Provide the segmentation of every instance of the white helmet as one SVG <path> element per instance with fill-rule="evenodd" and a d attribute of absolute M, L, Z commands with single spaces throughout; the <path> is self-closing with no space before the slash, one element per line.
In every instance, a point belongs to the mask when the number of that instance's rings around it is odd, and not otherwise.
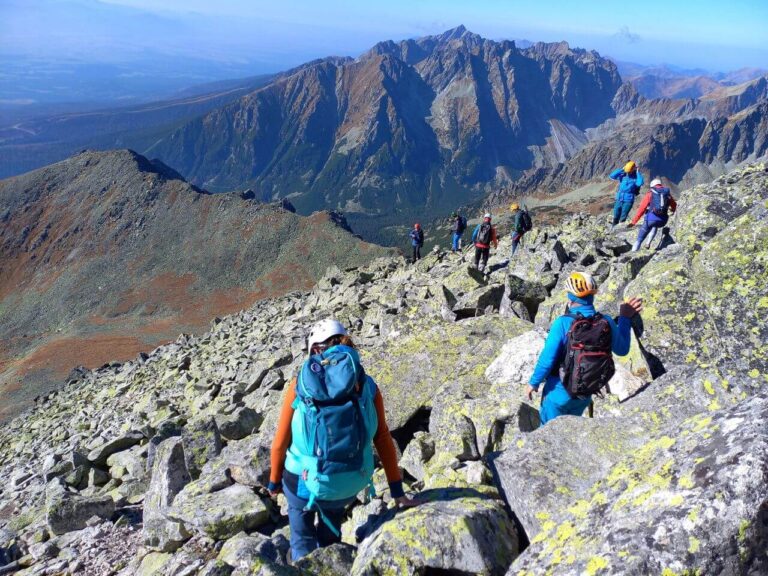
<path fill-rule="evenodd" d="M 491 214 L 489 213 L 485 213 L 483 217 L 484 219 L 487 218 L 489 219 L 492 218 Z"/>
<path fill-rule="evenodd" d="M 318 322 L 311 328 L 307 342 L 307 348 L 310 353 L 313 345 L 321 343 L 334 336 L 339 335 L 347 335 L 348 333 L 344 326 L 338 321 L 332 318 L 328 318 Z"/>
<path fill-rule="evenodd" d="M 657 179 L 653 179 L 650 183 L 650 187 L 652 188 L 658 186 L 662 186 L 662 182 L 660 179 L 656 178 Z"/>

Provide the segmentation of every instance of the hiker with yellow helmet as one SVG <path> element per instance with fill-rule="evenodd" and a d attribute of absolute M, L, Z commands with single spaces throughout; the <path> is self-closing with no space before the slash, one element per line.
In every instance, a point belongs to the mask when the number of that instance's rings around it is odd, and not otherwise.
<path fill-rule="evenodd" d="M 619 183 L 616 193 L 611 230 L 620 222 L 626 222 L 636 197 L 643 186 L 644 178 L 633 161 L 629 161 L 621 168 L 616 169 L 609 175 L 610 179 L 620 182 Z"/>
<path fill-rule="evenodd" d="M 611 318 L 595 311 L 594 298 L 598 286 L 592 276 L 584 272 L 572 272 L 564 284 L 569 301 L 568 312 L 558 318 L 552 323 L 546 342 L 527 387 L 527 395 L 530 400 L 543 382 L 540 416 L 542 424 L 564 414 L 580 416 L 591 403 L 593 394 L 599 394 L 608 383 L 615 371 L 612 354 L 623 356 L 629 352 L 631 335 L 631 318 L 642 310 L 642 299 L 630 298 L 619 306 L 618 324 Z"/>
<path fill-rule="evenodd" d="M 512 239 L 512 247 L 510 259 L 513 257 L 524 235 L 532 229 L 532 221 L 527 209 L 521 209 L 520 205 L 516 202 L 510 205 L 510 210 L 514 218 L 511 235 Z"/>

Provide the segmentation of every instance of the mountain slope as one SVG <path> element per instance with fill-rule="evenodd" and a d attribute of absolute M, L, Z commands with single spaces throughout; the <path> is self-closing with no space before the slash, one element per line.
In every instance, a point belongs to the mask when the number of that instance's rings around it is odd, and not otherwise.
<path fill-rule="evenodd" d="M 359 264 L 392 251 L 361 242 L 338 224 L 338 217 L 321 212 L 304 219 L 279 204 L 265 205 L 233 193 L 210 195 L 187 184 L 179 175 L 165 166 L 126 150 L 103 153 L 89 152 L 32 173 L 0 182 L 0 334 L 5 344 L 0 359 L 0 371 L 6 390 L 15 390 L 14 400 L 35 396 L 38 385 L 60 378 L 77 363 L 93 366 L 115 357 L 125 358 L 183 332 L 206 326 L 214 316 L 237 310 L 261 298 L 311 286 L 332 263 L 344 267 Z M 4 407 L 13 408 L 6 394 Z"/>
<path fill-rule="evenodd" d="M 768 167 L 756 164 L 680 194 L 680 211 L 655 250 L 629 251 L 635 230 L 607 231 L 602 219 L 579 215 L 551 227 L 535 229 L 509 263 L 510 236 L 505 233 L 486 279 L 467 270 L 469 254 L 431 253 L 415 266 L 387 257 L 349 271 L 329 270 L 311 291 L 290 293 L 221 319 L 198 337 L 184 336 L 136 360 L 87 371 L 0 428 L 0 565 L 24 557 L 25 574 L 65 573 L 166 574 L 427 574 L 728 574 L 766 574 L 768 486 L 768 328 L 762 318 L 768 301 Z M 374 473 L 375 495 L 352 502 L 340 528 L 344 544 L 321 549 L 295 565 L 286 563 L 289 545 L 282 501 L 267 495 L 271 447 L 289 383 L 306 359 L 305 338 L 316 320 L 333 316 L 345 323 L 359 349 L 366 374 L 375 380 L 384 400 L 388 426 L 400 451 L 404 485 L 420 502 L 413 509 L 394 508 L 381 467 Z M 539 426 L 540 400 L 527 398 L 526 386 L 545 342 L 543 333 L 565 309 L 564 280 L 575 270 L 588 270 L 600 284 L 594 305 L 612 317 L 626 297 L 643 297 L 645 309 L 632 323 L 630 354 L 616 360 L 616 373 L 604 395 L 594 397 L 594 418 L 565 416 Z"/>
<path fill-rule="evenodd" d="M 532 166 L 538 153 L 530 147 L 550 147 L 547 141 L 557 133 L 574 132 L 576 140 L 585 129 L 597 125 L 615 113 L 610 105 L 621 83 L 615 66 L 595 53 L 569 48 L 566 43 L 534 45 L 521 50 L 512 42 L 493 42 L 459 28 L 438 36 L 400 42 L 383 42 L 353 62 L 324 61 L 286 76 L 229 105 L 190 122 L 152 148 L 152 152 L 194 182 L 216 190 L 250 186 L 265 198 L 289 197 L 302 213 L 325 206 L 376 215 L 395 209 L 445 211 L 453 204 L 479 195 L 494 182 L 510 180 L 518 172 Z M 560 148 L 561 156 L 571 151 L 569 146 Z"/>

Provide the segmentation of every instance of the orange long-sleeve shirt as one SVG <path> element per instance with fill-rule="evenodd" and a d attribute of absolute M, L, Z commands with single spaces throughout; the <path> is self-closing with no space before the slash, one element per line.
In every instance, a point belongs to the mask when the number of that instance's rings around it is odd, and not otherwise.
<path fill-rule="evenodd" d="M 646 212 L 651 201 L 652 191 L 649 190 L 644 196 L 632 221 L 633 227 L 641 219 Z M 670 213 L 675 213 L 677 206 L 676 202 L 670 194 L 669 201 L 669 205 Z"/>
<path fill-rule="evenodd" d="M 292 442 L 291 424 L 294 412 L 292 405 L 296 397 L 296 378 L 293 378 L 285 395 L 278 423 L 277 431 L 271 447 L 271 462 L 270 481 L 278 485 L 282 479 L 286 454 Z M 402 480 L 397 460 L 397 454 L 386 422 L 383 398 L 378 388 L 374 400 L 378 421 L 378 427 L 373 441 L 384 468 L 387 479 L 390 484 Z"/>

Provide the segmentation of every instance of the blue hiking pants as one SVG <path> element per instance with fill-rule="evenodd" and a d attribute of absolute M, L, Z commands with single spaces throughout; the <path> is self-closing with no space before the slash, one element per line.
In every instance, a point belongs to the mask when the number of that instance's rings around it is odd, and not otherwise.
<path fill-rule="evenodd" d="M 667 221 L 666 219 L 661 219 L 649 220 L 649 218 L 645 218 L 642 226 L 638 231 L 638 235 L 636 245 L 639 248 L 645 238 L 651 233 L 651 235 L 648 241 L 650 245 L 657 230 L 657 229 L 662 228 L 666 225 Z"/>
<path fill-rule="evenodd" d="M 290 531 L 291 559 L 297 561 L 319 547 L 324 547 L 340 541 L 340 536 L 335 535 L 323 521 L 316 510 L 304 511 L 309 499 L 302 498 L 293 493 L 283 480 L 283 490 L 288 502 L 288 512 Z M 340 531 L 345 512 L 346 506 L 356 499 L 353 497 L 337 501 L 316 501 L 329 521 Z M 306 490 L 303 486 L 303 481 L 299 480 L 298 491 Z M 317 526 L 314 525 L 317 519 Z"/>
<path fill-rule="evenodd" d="M 453 231 L 452 236 L 452 249 L 453 251 L 457 251 L 461 248 L 459 248 L 459 243 L 462 237 L 462 234 Z"/>
<path fill-rule="evenodd" d="M 570 415 L 581 416 L 591 402 L 591 398 L 572 398 L 568 393 L 561 382 L 558 381 L 553 387 L 550 383 L 545 383 L 543 393 L 543 398 L 540 410 L 540 419 L 542 425 L 555 418 L 562 415 Z"/>
<path fill-rule="evenodd" d="M 614 226 L 620 222 L 625 222 L 627 219 L 633 205 L 634 199 L 631 201 L 623 201 L 617 199 L 615 202 L 613 214 L 613 224 Z"/>

